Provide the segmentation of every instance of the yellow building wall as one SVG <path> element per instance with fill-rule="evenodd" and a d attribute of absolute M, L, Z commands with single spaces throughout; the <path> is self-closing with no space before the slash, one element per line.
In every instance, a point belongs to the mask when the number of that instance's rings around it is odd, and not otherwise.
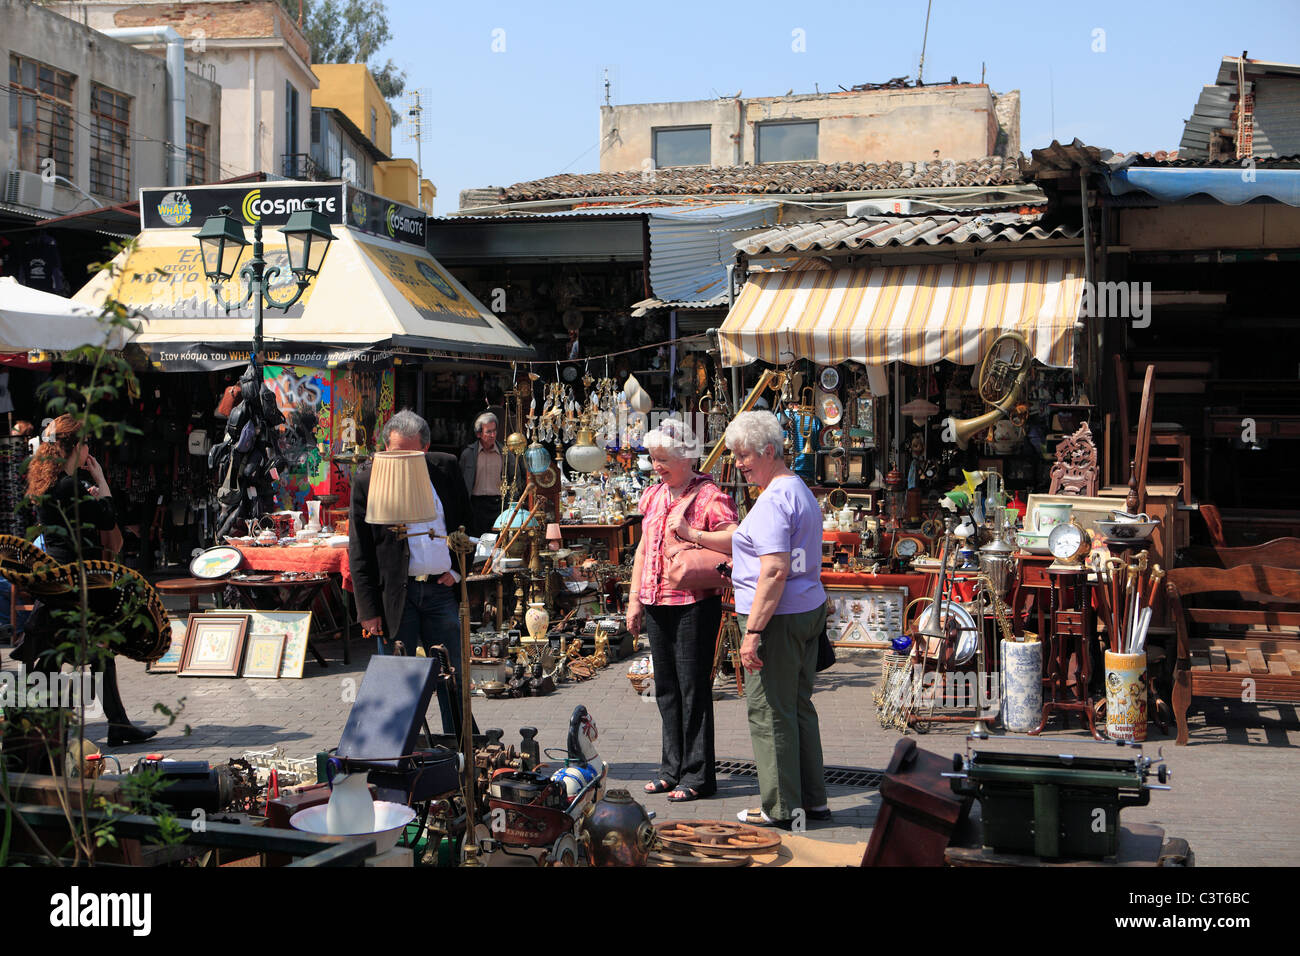
<path fill-rule="evenodd" d="M 418 172 L 415 160 L 403 158 L 375 164 L 374 171 L 375 192 L 380 195 L 413 206 L 422 208 L 431 216 L 436 189 L 428 179 L 423 180 L 423 195 L 420 203 Z"/>
<path fill-rule="evenodd" d="M 312 69 L 320 83 L 320 87 L 312 92 L 312 107 L 339 109 L 373 142 L 377 148 L 387 155 L 392 153 L 392 124 L 390 111 L 373 77 L 364 64 L 313 64 Z M 376 134 L 371 138 L 371 113 L 373 109 L 376 121 Z"/>

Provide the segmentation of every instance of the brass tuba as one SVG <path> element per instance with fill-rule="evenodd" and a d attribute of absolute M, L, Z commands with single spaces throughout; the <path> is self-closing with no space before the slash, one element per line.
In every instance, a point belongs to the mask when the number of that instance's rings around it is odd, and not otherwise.
<path fill-rule="evenodd" d="M 1004 332 L 992 343 L 981 365 L 978 380 L 978 389 L 981 399 L 993 407 L 982 415 L 968 419 L 947 418 L 944 423 L 946 433 L 950 428 L 959 448 L 966 449 L 973 436 L 989 428 L 1002 418 L 1012 416 L 1032 366 L 1033 352 L 1025 338 L 1018 332 Z"/>

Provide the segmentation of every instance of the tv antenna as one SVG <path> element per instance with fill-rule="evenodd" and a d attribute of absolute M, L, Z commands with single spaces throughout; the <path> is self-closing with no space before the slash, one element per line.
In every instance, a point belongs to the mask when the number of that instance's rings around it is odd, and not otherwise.
<path fill-rule="evenodd" d="M 423 211 L 423 186 L 424 180 L 422 168 L 422 141 L 425 130 L 423 122 L 423 101 L 431 98 L 430 90 L 426 88 L 407 91 L 404 113 L 404 121 L 401 125 L 405 141 L 415 143 L 417 156 L 417 172 L 418 206 Z"/>

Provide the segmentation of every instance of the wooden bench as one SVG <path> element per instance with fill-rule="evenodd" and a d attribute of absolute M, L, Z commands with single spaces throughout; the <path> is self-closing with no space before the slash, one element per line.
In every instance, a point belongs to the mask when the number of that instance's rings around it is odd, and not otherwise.
<path fill-rule="evenodd" d="M 1187 710 L 1194 696 L 1277 703 L 1300 703 L 1300 570 L 1259 565 L 1241 564 L 1226 568 L 1184 567 L 1169 571 L 1167 588 L 1177 645 L 1174 669 L 1173 705 L 1178 728 L 1177 745 L 1188 743 Z M 1218 594 L 1217 606 L 1188 606 L 1188 599 Z M 1254 549 L 1216 549 L 1221 552 Z"/>

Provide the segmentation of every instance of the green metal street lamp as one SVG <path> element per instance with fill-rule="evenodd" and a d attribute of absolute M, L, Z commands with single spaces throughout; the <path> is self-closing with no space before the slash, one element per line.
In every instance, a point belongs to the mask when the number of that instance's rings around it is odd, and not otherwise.
<path fill-rule="evenodd" d="M 208 217 L 195 237 L 199 242 L 204 272 L 212 286 L 214 295 L 227 313 L 253 300 L 255 325 L 254 329 L 253 362 L 259 364 L 263 345 L 263 305 L 287 311 L 297 302 L 320 269 L 334 236 L 330 229 L 328 218 L 318 211 L 309 209 L 293 212 L 281 230 L 285 237 L 290 270 L 297 281 L 297 290 L 288 300 L 278 300 L 271 293 L 268 282 L 282 271 L 278 265 L 267 266 L 263 256 L 262 227 L 260 220 L 254 224 L 251 259 L 238 274 L 247 286 L 247 292 L 237 301 L 226 301 L 219 286 L 234 277 L 245 248 L 249 245 L 241 226 L 233 217 L 231 208 L 223 205 L 215 216 Z"/>

